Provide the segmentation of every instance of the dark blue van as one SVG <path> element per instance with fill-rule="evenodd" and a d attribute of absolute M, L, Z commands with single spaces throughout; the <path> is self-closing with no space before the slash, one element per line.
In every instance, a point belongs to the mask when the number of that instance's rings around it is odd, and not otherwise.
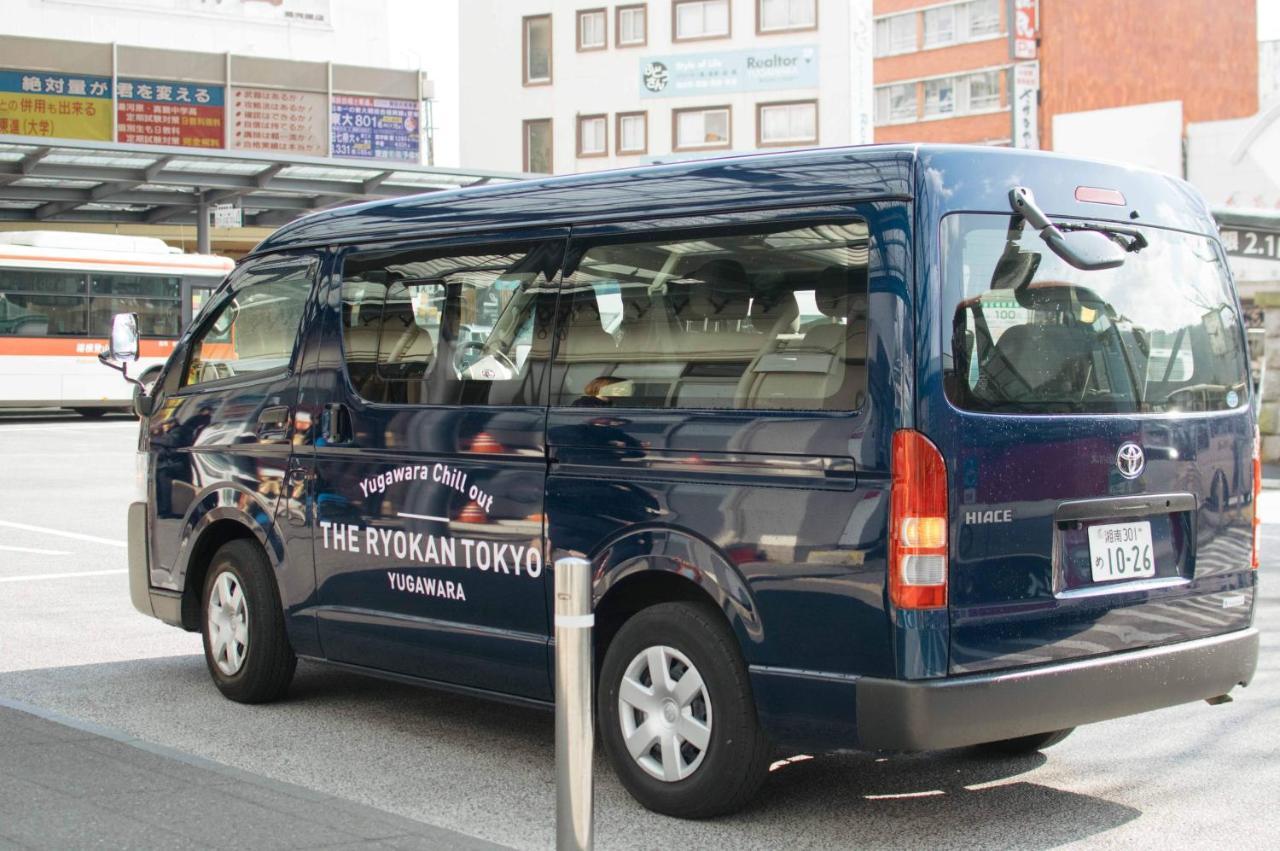
<path fill-rule="evenodd" d="M 1242 316 L 1213 219 L 1192 187 L 1160 174 L 1050 155 L 984 148 L 895 146 L 779 153 L 531 181 L 349 207 L 306 217 L 273 234 L 236 268 L 180 341 L 151 395 L 140 400 L 146 496 L 129 510 L 132 601 L 142 612 L 204 635 L 209 671 L 231 700 L 267 701 L 284 695 L 298 658 L 541 708 L 552 703 L 552 565 L 559 556 L 582 555 L 594 565 L 598 731 L 621 781 L 648 808 L 690 818 L 732 811 L 752 797 L 778 749 L 930 749 L 980 745 L 1016 753 L 1050 746 L 1077 725 L 1226 694 L 1255 671 L 1256 505 L 1259 473 Z M 128 358 L 127 321 L 116 349 Z"/>

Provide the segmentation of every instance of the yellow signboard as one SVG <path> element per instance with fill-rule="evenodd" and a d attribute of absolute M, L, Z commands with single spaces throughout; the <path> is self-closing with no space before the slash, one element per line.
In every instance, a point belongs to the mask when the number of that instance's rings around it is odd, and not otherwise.
<path fill-rule="evenodd" d="M 109 78 L 96 76 L 15 70 L 0 70 L 0 134 L 56 138 L 112 141 L 111 82 Z"/>

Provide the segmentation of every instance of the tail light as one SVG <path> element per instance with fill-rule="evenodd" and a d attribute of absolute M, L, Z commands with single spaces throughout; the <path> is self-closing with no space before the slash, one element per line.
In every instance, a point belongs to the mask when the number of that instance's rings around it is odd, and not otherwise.
<path fill-rule="evenodd" d="M 894 433 L 892 443 L 892 479 L 889 554 L 889 590 L 891 603 L 901 609 L 920 609 L 939 608 L 947 606 L 948 532 L 947 480 L 945 462 L 938 448 L 922 434 L 914 430 L 902 429 Z"/>
<path fill-rule="evenodd" d="M 1253 469 L 1253 514 L 1252 525 L 1253 539 L 1252 544 L 1251 567 L 1255 570 L 1259 569 L 1260 549 L 1260 507 L 1259 502 L 1262 486 L 1261 442 L 1259 432 L 1255 426 L 1252 463 Z"/>

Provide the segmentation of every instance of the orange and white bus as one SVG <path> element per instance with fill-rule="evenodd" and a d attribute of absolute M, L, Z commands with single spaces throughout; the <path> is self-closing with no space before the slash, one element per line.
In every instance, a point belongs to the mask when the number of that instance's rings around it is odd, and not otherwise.
<path fill-rule="evenodd" d="M 114 313 L 136 312 L 142 341 L 136 373 L 146 381 L 148 371 L 162 365 L 183 328 L 234 264 L 229 258 L 181 253 L 157 238 L 49 231 L 0 232 L 0 407 L 53 407 L 73 409 L 86 416 L 96 416 L 113 409 L 129 409 L 133 390 L 120 374 L 100 367 L 96 355 L 105 348 Z"/>

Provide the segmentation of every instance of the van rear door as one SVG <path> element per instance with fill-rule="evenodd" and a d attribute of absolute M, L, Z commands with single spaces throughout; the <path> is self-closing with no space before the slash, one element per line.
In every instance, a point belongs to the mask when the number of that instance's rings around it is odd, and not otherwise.
<path fill-rule="evenodd" d="M 1062 261 L 1018 216 L 957 212 L 941 219 L 944 404 L 931 404 L 921 427 L 940 448 L 948 464 L 951 549 L 949 595 L 951 673 L 984 671 L 1117 652 L 1247 628 L 1253 605 L 1252 539 L 1254 430 L 1243 324 L 1222 251 L 1212 237 L 1152 227 L 1137 228 L 1147 242 L 1118 268 L 1083 272 Z"/>

